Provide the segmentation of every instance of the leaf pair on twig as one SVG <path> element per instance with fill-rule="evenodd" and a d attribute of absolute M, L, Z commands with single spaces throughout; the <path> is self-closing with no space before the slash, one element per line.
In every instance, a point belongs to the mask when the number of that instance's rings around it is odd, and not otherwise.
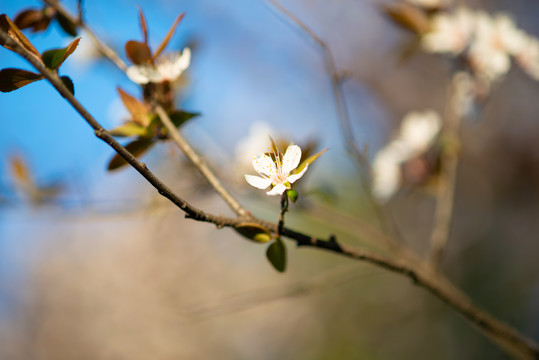
<path fill-rule="evenodd" d="M 48 69 L 58 72 L 59 68 L 64 62 L 75 50 L 78 45 L 80 38 L 73 40 L 67 47 L 58 49 L 52 49 L 40 54 L 39 52 L 14 23 L 4 14 L 0 14 L 0 30 L 9 37 L 9 39 L 15 42 L 21 46 L 32 56 Z M 7 68 L 0 71 L 0 91 L 5 92 L 9 92 L 20 88 L 36 81 L 43 79 L 44 75 L 21 69 L 11 68 Z M 70 78 L 62 75 L 61 79 L 74 95 L 74 87 Z M 15 48 L 7 41 L 0 41 L 0 45 L 14 52 Z"/>

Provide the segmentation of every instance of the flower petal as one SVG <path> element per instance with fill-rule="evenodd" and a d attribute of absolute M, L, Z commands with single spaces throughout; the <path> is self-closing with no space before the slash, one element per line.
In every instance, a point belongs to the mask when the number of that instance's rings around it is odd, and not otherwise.
<path fill-rule="evenodd" d="M 267 195 L 274 196 L 278 195 L 282 195 L 285 190 L 287 190 L 287 188 L 284 184 L 280 183 L 276 185 L 275 185 L 272 190 L 267 192 Z"/>
<path fill-rule="evenodd" d="M 285 177 L 287 175 L 294 169 L 298 166 L 301 158 L 301 150 L 299 146 L 295 145 L 292 145 L 287 148 L 283 158 L 282 173 Z"/>
<path fill-rule="evenodd" d="M 293 183 L 303 176 L 307 169 L 309 164 L 306 164 L 303 170 L 299 173 L 292 175 L 288 176 L 286 180 L 290 183 Z"/>
<path fill-rule="evenodd" d="M 262 154 L 258 154 L 253 158 L 252 162 L 254 169 L 260 174 L 264 176 L 272 179 L 276 177 L 277 173 L 276 167 L 274 162 L 269 156 Z"/>
<path fill-rule="evenodd" d="M 182 51 L 181 56 L 177 57 L 174 63 L 173 68 L 174 79 L 178 78 L 189 66 L 190 65 L 191 53 L 190 49 L 187 47 Z"/>
<path fill-rule="evenodd" d="M 265 189 L 269 186 L 270 186 L 272 182 L 271 179 L 263 178 L 256 176 L 248 175 L 244 175 L 246 180 L 250 185 L 259 189 Z"/>
<path fill-rule="evenodd" d="M 146 84 L 151 81 L 147 73 L 146 67 L 134 65 L 128 68 L 126 73 L 127 73 L 128 78 L 132 81 L 139 84 Z"/>

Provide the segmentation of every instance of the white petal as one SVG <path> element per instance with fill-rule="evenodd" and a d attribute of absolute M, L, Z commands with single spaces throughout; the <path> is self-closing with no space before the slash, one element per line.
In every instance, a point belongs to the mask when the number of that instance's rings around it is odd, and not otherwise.
<path fill-rule="evenodd" d="M 287 175 L 294 169 L 298 166 L 301 158 L 301 150 L 299 146 L 295 145 L 292 145 L 287 148 L 283 158 L 282 173 L 285 177 Z"/>
<path fill-rule="evenodd" d="M 265 189 L 269 186 L 270 186 L 272 182 L 271 179 L 262 178 L 257 176 L 247 175 L 245 175 L 245 179 L 250 185 L 259 189 Z"/>
<path fill-rule="evenodd" d="M 191 55 L 190 49 L 186 47 L 182 52 L 181 56 L 177 57 L 175 62 L 174 64 L 174 68 L 175 78 L 179 77 L 183 72 L 185 70 L 189 67 L 190 63 Z"/>
<path fill-rule="evenodd" d="M 307 163 L 305 167 L 300 173 L 292 175 L 291 175 L 287 177 L 287 181 L 290 183 L 293 183 L 303 176 L 306 171 L 307 171 L 308 165 Z"/>
<path fill-rule="evenodd" d="M 253 158 L 252 162 L 254 169 L 260 174 L 269 178 L 274 178 L 276 175 L 276 168 L 275 164 L 272 159 L 268 156 L 263 154 L 258 154 Z"/>
<path fill-rule="evenodd" d="M 280 183 L 275 186 L 274 186 L 272 190 L 267 192 L 267 195 L 274 196 L 278 195 L 282 195 L 285 190 L 287 190 L 287 187 L 281 183 Z"/>
<path fill-rule="evenodd" d="M 149 76 L 148 78 L 147 70 L 142 66 L 133 65 L 128 68 L 126 73 L 127 73 L 128 78 L 132 81 L 139 84 L 146 84 L 151 81 L 150 80 Z"/>

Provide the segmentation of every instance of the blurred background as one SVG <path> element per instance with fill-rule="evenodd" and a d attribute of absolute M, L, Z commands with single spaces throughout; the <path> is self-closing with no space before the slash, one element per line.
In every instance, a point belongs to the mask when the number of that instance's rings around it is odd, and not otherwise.
<path fill-rule="evenodd" d="M 2 127 L 0 134 L 0 359 L 19 359 L 503 359 L 507 356 L 443 303 L 399 275 L 318 251 L 288 247 L 289 265 L 286 274 L 278 274 L 265 259 L 265 247 L 243 239 L 229 229 L 218 230 L 212 225 L 184 220 L 183 213 L 159 196 L 132 168 L 107 173 L 106 166 L 113 153 L 45 80 L 0 96 Z M 316 139 L 319 149 L 332 148 L 313 165 L 298 188 L 302 199 L 287 216 L 287 225 L 323 237 L 333 232 L 346 244 L 376 250 L 381 228 L 361 191 L 357 169 L 345 150 L 323 55 L 310 39 L 266 1 L 85 0 L 85 19 L 95 32 L 125 58 L 122 44 L 131 39 L 141 40 L 137 4 L 145 11 L 154 50 L 178 14 L 187 12 L 168 49 L 193 48 L 192 62 L 176 101 L 184 109 L 203 113 L 182 128 L 185 135 L 213 166 L 234 195 L 257 216 L 276 222 L 279 202 L 244 183 L 243 173 L 255 173 L 248 164 L 252 154 L 243 152 L 249 139 L 263 132 L 300 144 Z M 539 178 L 539 84 L 515 67 L 494 90 L 479 120 L 462 124 L 462 160 L 458 176 L 454 220 L 444 270 L 477 304 L 535 339 L 539 339 Z M 379 7 L 387 2 L 368 0 L 283 0 L 282 4 L 310 26 L 330 46 L 339 69 L 347 74 L 344 91 L 358 146 L 367 146 L 371 157 L 389 141 L 406 112 L 431 108 L 443 112 L 450 69 L 439 57 L 418 53 L 401 63 L 398 55 L 410 36 L 389 22 Z M 140 88 L 110 63 L 94 56 L 90 39 L 82 32 L 79 48 L 60 70 L 74 80 L 78 100 L 107 128 L 116 127 L 128 116 L 115 90 L 119 86 L 137 97 Z M 143 158 L 153 172 L 192 204 L 213 214 L 232 214 L 172 144 L 160 144 Z M 405 241 L 421 255 L 427 250 L 434 206 L 431 187 L 403 188 L 386 206 Z M 465 2 L 471 7 L 511 13 L 520 28 L 539 36 L 539 3 L 519 0 Z M 67 45 L 71 40 L 54 24 L 44 33 L 26 34 L 40 51 Z M 41 5 L 37 0 L 0 1 L 0 11 L 13 18 L 20 10 Z M 13 53 L 1 48 L 0 67 L 31 68 Z M 63 2 L 74 14 L 76 1 Z"/>

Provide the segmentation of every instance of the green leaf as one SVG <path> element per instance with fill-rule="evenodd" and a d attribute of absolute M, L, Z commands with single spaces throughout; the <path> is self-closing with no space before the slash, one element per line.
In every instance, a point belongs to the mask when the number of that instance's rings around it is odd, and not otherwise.
<path fill-rule="evenodd" d="M 298 198 L 298 194 L 296 190 L 290 189 L 291 190 L 287 190 L 287 195 L 291 201 L 295 203 L 296 202 Z"/>
<path fill-rule="evenodd" d="M 46 51 L 42 54 L 42 59 L 46 67 L 53 70 L 57 69 L 74 51 L 78 45 L 80 38 L 78 38 L 71 42 L 66 48 L 60 49 L 53 49 Z"/>
<path fill-rule="evenodd" d="M 7 68 L 0 71 L 0 92 L 9 92 L 15 90 L 31 83 L 35 81 L 43 79 L 42 75 L 28 71 L 20 69 L 11 68 Z"/>
<path fill-rule="evenodd" d="M 131 121 L 113 129 L 109 131 L 111 135 L 119 137 L 128 137 L 137 136 L 144 137 L 147 132 L 146 128 L 140 125 L 133 121 Z"/>
<path fill-rule="evenodd" d="M 61 76 L 60 79 L 69 90 L 73 96 L 74 94 L 75 96 L 75 91 L 73 81 L 67 76 Z"/>
<path fill-rule="evenodd" d="M 126 145 L 125 148 L 133 155 L 138 158 L 150 149 L 155 143 L 155 142 L 150 139 L 146 139 L 138 139 Z M 107 170 L 111 171 L 119 168 L 124 166 L 128 164 L 124 158 L 117 154 L 111 159 L 108 165 Z"/>
<path fill-rule="evenodd" d="M 286 271 L 287 258 L 287 254 L 285 245 L 281 238 L 277 238 L 267 249 L 266 253 L 266 257 L 277 271 L 282 272 Z"/>
<path fill-rule="evenodd" d="M 169 115 L 172 122 L 176 127 L 180 127 L 182 125 L 190 119 L 194 117 L 200 116 L 200 113 L 192 113 L 181 110 L 177 110 L 170 114 Z"/>
<path fill-rule="evenodd" d="M 268 243 L 271 239 L 271 234 L 269 230 L 259 224 L 246 222 L 247 223 L 242 223 L 238 225 L 234 228 L 238 233 L 246 238 L 255 242 L 264 243 Z"/>
<path fill-rule="evenodd" d="M 308 157 L 307 159 L 303 160 L 293 173 L 294 174 L 296 174 L 300 172 L 309 164 L 309 165 L 313 163 L 318 157 L 330 149 L 327 148 L 315 154 Z"/>
<path fill-rule="evenodd" d="M 70 19 L 65 16 L 60 12 L 56 12 L 56 13 L 55 17 L 62 29 L 69 35 L 73 36 L 73 37 L 77 36 L 77 25 Z"/>

